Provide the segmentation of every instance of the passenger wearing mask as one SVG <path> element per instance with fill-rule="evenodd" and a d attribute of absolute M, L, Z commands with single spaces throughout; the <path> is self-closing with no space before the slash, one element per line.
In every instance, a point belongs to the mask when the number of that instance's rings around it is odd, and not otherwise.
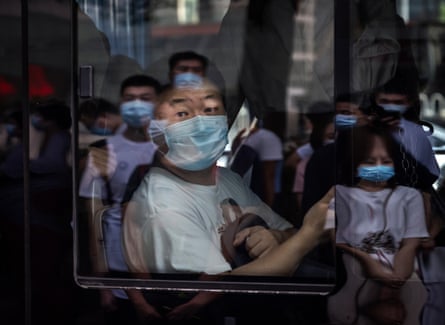
<path fill-rule="evenodd" d="M 394 78 L 374 92 L 372 96 L 372 100 L 375 104 L 375 109 L 372 113 L 376 115 L 390 128 L 395 139 L 400 145 L 400 149 L 401 157 L 398 158 L 401 162 L 405 159 L 401 166 L 402 170 L 400 182 L 408 186 L 412 186 L 428 192 L 433 184 L 440 175 L 440 170 L 434 155 L 431 144 L 428 138 L 429 133 L 425 131 L 421 124 L 419 113 L 419 103 L 416 89 L 410 89 L 401 78 Z"/>
<path fill-rule="evenodd" d="M 417 189 L 397 184 L 394 158 L 397 157 L 398 148 L 389 129 L 379 122 L 376 126 L 370 125 L 356 128 L 338 138 L 338 147 L 344 147 L 342 151 L 350 157 L 337 167 L 342 170 L 342 178 L 337 181 L 335 202 L 337 223 L 336 232 L 336 244 L 344 254 L 339 254 L 347 271 L 346 282 L 337 293 L 329 298 L 328 310 L 333 323 L 361 323 L 359 316 L 362 314 L 379 323 L 385 319 L 393 318 L 404 324 L 418 324 L 418 318 L 426 298 L 426 291 L 418 276 L 417 255 L 422 239 L 429 237 L 425 220 L 425 210 L 421 194 Z"/>
<path fill-rule="evenodd" d="M 288 274 L 295 270 L 303 256 L 317 244 L 322 234 L 325 215 L 322 214 L 322 222 L 314 226 L 309 220 L 298 234 L 291 224 L 276 214 L 245 185 L 240 176 L 227 169 L 216 166 L 216 161 L 222 154 L 227 143 L 227 119 L 218 90 L 205 79 L 198 85 L 194 83 L 177 88 L 165 90 L 161 95 L 155 111 L 155 119 L 150 125 L 150 133 L 159 146 L 159 160 L 150 170 L 134 193 L 126 208 L 123 230 L 125 255 L 131 271 L 139 273 L 195 273 L 197 278 L 206 275 L 212 276 L 227 272 L 237 274 L 239 265 L 245 265 L 238 274 L 261 274 L 261 267 L 257 263 L 251 268 L 246 266 L 249 260 L 267 258 L 268 254 L 293 235 L 292 242 L 298 246 L 291 260 L 290 264 L 265 270 L 266 274 Z M 214 299 L 215 294 L 203 292 L 186 296 L 181 305 L 168 294 L 171 310 L 164 316 L 169 319 L 180 319 L 197 313 Z M 151 308 L 144 307 L 144 299 L 139 291 L 132 290 L 130 297 L 142 314 L 151 315 Z M 242 221 L 248 221 L 252 215 L 254 221 L 262 220 L 260 225 L 250 224 L 242 225 Z M 248 256 L 240 262 L 237 258 L 241 255 Z M 313 232 L 312 227 L 318 230 Z"/>
<path fill-rule="evenodd" d="M 30 138 L 30 143 L 35 144 L 29 158 L 29 185 L 24 188 L 24 151 L 25 141 L 22 141 L 21 126 L 17 124 L 16 134 L 20 136 L 19 141 L 11 147 L 0 166 L 0 202 L 2 217 L 0 221 L 1 237 L 4 250 L 4 263 L 9 273 L 12 285 L 17 292 L 24 292 L 24 262 L 23 255 L 24 247 L 25 214 L 24 203 L 26 199 L 25 193 L 29 195 L 29 244 L 31 248 L 30 262 L 31 278 L 31 298 L 35 311 L 32 316 L 32 323 L 56 324 L 69 322 L 72 309 L 72 289 L 61 275 L 61 271 L 71 257 L 72 247 L 72 231 L 70 224 L 72 213 L 72 172 L 67 160 L 71 142 L 71 117 L 70 108 L 63 102 L 56 99 L 49 99 L 31 106 L 30 125 L 34 138 Z"/>
<path fill-rule="evenodd" d="M 189 73 L 194 74 L 201 77 L 205 77 L 207 72 L 208 63 L 208 59 L 204 56 L 199 54 L 192 51 L 176 52 L 169 59 L 169 81 L 174 84 L 175 76 L 179 74 Z"/>
<path fill-rule="evenodd" d="M 82 102 L 79 109 L 80 113 L 79 134 L 80 135 L 79 144 L 81 148 L 88 145 L 95 140 L 101 139 L 116 134 L 120 134 L 124 132 L 126 128 L 126 126 L 120 114 L 119 107 L 108 101 L 102 98 L 93 98 Z M 88 137 L 85 135 L 91 135 Z"/>
<path fill-rule="evenodd" d="M 95 272 L 124 272 L 128 271 L 121 247 L 122 210 L 121 205 L 128 181 L 136 166 L 143 164 L 150 164 L 153 160 L 157 147 L 151 140 L 147 132 L 148 127 L 153 117 L 153 110 L 161 86 L 158 81 L 147 75 L 133 75 L 124 80 L 121 85 L 121 92 L 120 115 L 127 126 L 124 132 L 110 137 L 104 142 L 90 145 L 86 168 L 81 179 L 79 193 L 84 200 L 90 226 L 93 230 L 96 218 L 102 218 L 97 222 L 102 225 L 105 253 L 101 251 L 99 235 L 100 231 L 93 232 L 91 252 L 92 264 Z M 111 290 L 105 289 L 100 291 L 102 304 L 108 311 L 114 311 L 114 313 L 108 313 L 107 321 L 111 324 L 122 324 L 127 321 L 129 316 L 136 317 L 131 305 L 127 300 L 127 296 L 123 290 Z M 105 201 L 107 208 L 103 210 Z"/>
<path fill-rule="evenodd" d="M 303 191 L 301 203 L 301 215 L 305 215 L 309 208 L 314 204 L 335 184 L 336 174 L 335 164 L 337 164 L 341 161 L 342 157 L 341 153 L 336 150 L 335 142 L 326 145 L 322 147 L 310 156 L 305 171 Z M 366 114 L 361 106 L 363 99 L 363 93 L 353 93 L 349 94 L 343 94 L 338 96 L 335 102 L 335 115 L 334 120 L 336 132 L 336 138 L 342 130 L 347 130 L 357 126 L 366 125 L 369 121 L 369 116 Z"/>

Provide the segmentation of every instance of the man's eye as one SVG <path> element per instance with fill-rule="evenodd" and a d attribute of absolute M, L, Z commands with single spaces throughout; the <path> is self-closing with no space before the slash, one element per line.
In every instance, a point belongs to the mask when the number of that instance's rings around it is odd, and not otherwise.
<path fill-rule="evenodd" d="M 207 113 L 213 113 L 218 111 L 220 109 L 217 107 L 206 107 L 205 109 L 204 107 L 204 112 Z"/>
<path fill-rule="evenodd" d="M 182 111 L 178 112 L 175 114 L 179 117 L 186 117 L 188 116 L 188 112 Z"/>

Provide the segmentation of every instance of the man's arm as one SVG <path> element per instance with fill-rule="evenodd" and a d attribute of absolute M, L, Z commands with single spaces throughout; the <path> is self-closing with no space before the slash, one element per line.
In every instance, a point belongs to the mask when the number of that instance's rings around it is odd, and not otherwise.
<path fill-rule="evenodd" d="M 108 265 L 106 259 L 104 244 L 104 240 L 102 226 L 102 214 L 105 208 L 103 204 L 101 199 L 95 198 L 86 198 L 82 200 L 86 208 L 88 228 L 89 234 L 89 245 L 90 257 L 93 268 L 94 273 L 104 273 L 108 271 Z"/>
<path fill-rule="evenodd" d="M 285 240 L 282 244 L 271 249 L 268 253 L 249 263 L 235 269 L 229 273 L 235 275 L 288 276 L 292 274 L 296 270 L 304 256 L 315 247 L 321 240 L 325 232 L 326 217 L 329 203 L 334 196 L 334 188 L 331 188 L 321 200 L 311 207 L 304 218 L 303 225 L 300 230 L 292 235 L 289 239 Z"/>

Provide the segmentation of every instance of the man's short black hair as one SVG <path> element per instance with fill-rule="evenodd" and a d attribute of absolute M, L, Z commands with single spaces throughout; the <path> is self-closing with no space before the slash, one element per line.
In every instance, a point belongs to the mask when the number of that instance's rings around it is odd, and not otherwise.
<path fill-rule="evenodd" d="M 84 116 L 89 117 L 95 119 L 100 116 L 104 115 L 107 113 L 115 114 L 117 115 L 121 113 L 118 107 L 109 101 L 105 99 L 101 98 L 93 98 L 85 101 L 80 104 L 79 109 L 80 116 Z"/>
<path fill-rule="evenodd" d="M 204 71 L 207 69 L 208 65 L 208 61 L 207 57 L 204 56 L 197 53 L 193 51 L 185 51 L 181 52 L 177 52 L 170 56 L 169 61 L 169 67 L 170 71 L 172 71 L 179 61 L 188 60 L 196 60 L 201 62 L 203 66 Z"/>
<path fill-rule="evenodd" d="M 156 79 L 150 76 L 142 74 L 137 74 L 139 75 L 133 75 L 128 77 L 122 81 L 120 91 L 120 95 L 122 95 L 125 89 L 129 87 L 151 87 L 155 90 L 156 94 L 159 94 L 161 90 L 161 86 L 160 82 Z"/>

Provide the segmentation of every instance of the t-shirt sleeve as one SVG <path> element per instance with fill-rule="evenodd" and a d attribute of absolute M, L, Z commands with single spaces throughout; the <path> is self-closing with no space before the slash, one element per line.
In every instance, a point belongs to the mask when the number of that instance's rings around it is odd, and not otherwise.
<path fill-rule="evenodd" d="M 272 132 L 265 130 L 259 130 L 258 132 L 254 133 L 248 137 L 244 143 L 244 145 L 248 146 L 254 149 L 258 154 L 258 159 L 261 161 L 268 161 L 283 160 L 283 149 L 282 143 L 279 137 Z"/>
<path fill-rule="evenodd" d="M 307 143 L 301 146 L 296 149 L 296 152 L 301 159 L 307 159 L 312 155 L 314 151 L 310 143 Z"/>
<path fill-rule="evenodd" d="M 405 206 L 406 226 L 405 233 L 403 238 L 422 238 L 429 237 L 429 234 L 427 230 L 425 213 L 423 200 L 420 192 L 414 189 L 409 189 L 410 194 L 405 196 L 406 201 Z"/>
<path fill-rule="evenodd" d="M 350 223 L 350 215 L 349 211 L 347 197 L 347 193 L 346 196 L 342 187 L 337 185 L 336 188 L 335 203 L 336 225 L 336 243 L 349 243 L 347 234 L 348 230 L 348 226 Z"/>

